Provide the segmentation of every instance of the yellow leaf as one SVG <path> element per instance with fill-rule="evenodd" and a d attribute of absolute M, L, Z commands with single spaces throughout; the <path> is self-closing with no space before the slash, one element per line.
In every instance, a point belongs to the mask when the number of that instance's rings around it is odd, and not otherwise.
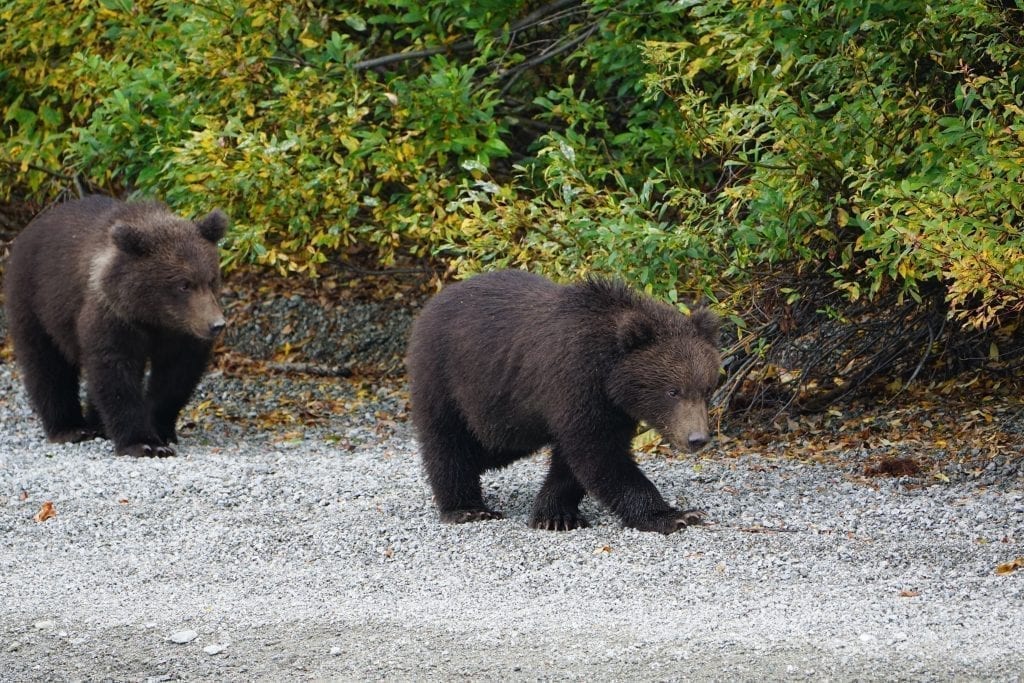
<path fill-rule="evenodd" d="M 848 212 L 841 208 L 836 209 L 836 222 L 839 227 L 846 227 L 849 221 L 849 217 Z"/>
<path fill-rule="evenodd" d="M 1014 560 L 997 565 L 995 572 L 998 575 L 1007 575 L 1019 569 L 1024 569 L 1024 557 L 1019 557 Z"/>
<path fill-rule="evenodd" d="M 57 515 L 53 504 L 50 500 L 43 503 L 40 509 L 34 517 L 35 522 L 43 522 Z"/>
<path fill-rule="evenodd" d="M 633 443 L 634 450 L 645 452 L 649 452 L 656 448 L 661 442 L 661 436 L 653 429 L 648 429 L 635 437 Z"/>

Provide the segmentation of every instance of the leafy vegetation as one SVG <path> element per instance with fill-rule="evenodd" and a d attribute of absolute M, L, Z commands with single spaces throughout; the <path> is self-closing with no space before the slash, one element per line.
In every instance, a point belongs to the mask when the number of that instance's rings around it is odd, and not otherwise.
<path fill-rule="evenodd" d="M 1013 341 L 1024 305 L 1024 152 L 1024 12 L 1020 2 L 971 0 L 929 2 L 643 0 L 271 2 L 267 0 L 36 2 L 0 0 L 0 100 L 0 198 L 44 203 L 74 187 L 159 195 L 187 214 L 221 205 L 234 217 L 226 265 L 254 262 L 288 273 L 316 275 L 327 261 L 358 258 L 388 265 L 399 259 L 424 257 L 458 275 L 499 267 L 525 267 L 567 279 L 591 271 L 618 274 L 665 299 L 686 303 L 706 296 L 736 324 L 731 391 L 752 379 L 837 392 L 880 373 L 916 376 L 929 357 L 951 370 L 970 360 L 1010 362 L 1021 350 Z M 806 342 L 814 329 L 842 341 L 830 346 Z"/>

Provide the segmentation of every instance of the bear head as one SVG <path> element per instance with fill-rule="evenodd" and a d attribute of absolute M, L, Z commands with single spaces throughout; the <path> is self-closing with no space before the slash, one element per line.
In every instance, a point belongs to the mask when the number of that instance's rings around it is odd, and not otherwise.
<path fill-rule="evenodd" d="M 216 243 L 224 236 L 228 222 L 225 214 L 217 209 L 195 222 L 178 217 L 159 203 L 137 203 L 128 205 L 113 221 L 108 231 L 109 241 L 94 255 L 90 268 L 90 286 L 114 315 L 128 323 L 172 330 L 202 339 L 212 339 L 224 328 L 225 320 L 218 299 L 220 284 L 219 256 Z"/>
<path fill-rule="evenodd" d="M 721 362 L 719 350 L 719 318 L 708 309 L 698 309 L 688 316 L 663 303 L 645 300 L 643 305 L 622 310 L 616 320 L 616 342 L 619 355 L 607 381 L 608 395 L 615 404 L 635 420 L 649 424 L 677 448 L 696 452 L 709 441 L 708 403 L 719 381 Z"/>

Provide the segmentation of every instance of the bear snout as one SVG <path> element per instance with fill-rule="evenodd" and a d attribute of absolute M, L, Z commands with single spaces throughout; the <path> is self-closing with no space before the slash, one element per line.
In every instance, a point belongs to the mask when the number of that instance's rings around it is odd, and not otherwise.
<path fill-rule="evenodd" d="M 704 432 L 698 431 L 696 432 L 691 432 L 688 436 L 687 441 L 687 445 L 691 453 L 695 453 L 705 446 L 709 441 L 708 435 Z"/>
<path fill-rule="evenodd" d="M 708 427 L 708 418 L 707 405 L 701 401 L 692 401 L 684 400 L 675 407 L 668 432 L 665 436 L 680 450 L 684 448 L 693 454 L 709 444 L 710 438 Z"/>
<path fill-rule="evenodd" d="M 189 310 L 183 322 L 183 327 L 189 331 L 193 336 L 203 339 L 214 339 L 224 330 L 226 323 L 223 312 L 212 292 L 197 292 L 190 302 Z"/>

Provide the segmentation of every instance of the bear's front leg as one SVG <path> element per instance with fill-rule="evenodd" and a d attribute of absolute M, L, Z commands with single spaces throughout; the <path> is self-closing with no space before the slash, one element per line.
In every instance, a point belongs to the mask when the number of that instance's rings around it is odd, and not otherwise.
<path fill-rule="evenodd" d="M 178 416 L 196 388 L 207 366 L 213 346 L 212 342 L 184 336 L 170 338 L 153 350 L 147 393 L 147 400 L 153 425 L 165 444 L 177 443 L 176 423 Z"/>
<path fill-rule="evenodd" d="M 594 438 L 579 437 L 566 440 L 564 450 L 568 464 L 576 478 L 590 493 L 619 516 L 623 525 L 643 531 L 652 531 L 669 534 L 689 526 L 701 523 L 702 514 L 694 510 L 680 511 L 668 504 L 653 483 L 648 480 L 633 460 L 630 448 L 631 431 Z"/>
<path fill-rule="evenodd" d="M 167 457 L 175 454 L 157 432 L 152 422 L 143 392 L 143 382 L 145 367 L 145 340 L 120 326 L 110 325 L 106 330 L 84 337 L 90 344 L 83 347 L 90 350 L 83 363 L 88 387 L 90 403 L 98 414 L 108 436 L 113 442 L 116 454 L 140 457 Z"/>

